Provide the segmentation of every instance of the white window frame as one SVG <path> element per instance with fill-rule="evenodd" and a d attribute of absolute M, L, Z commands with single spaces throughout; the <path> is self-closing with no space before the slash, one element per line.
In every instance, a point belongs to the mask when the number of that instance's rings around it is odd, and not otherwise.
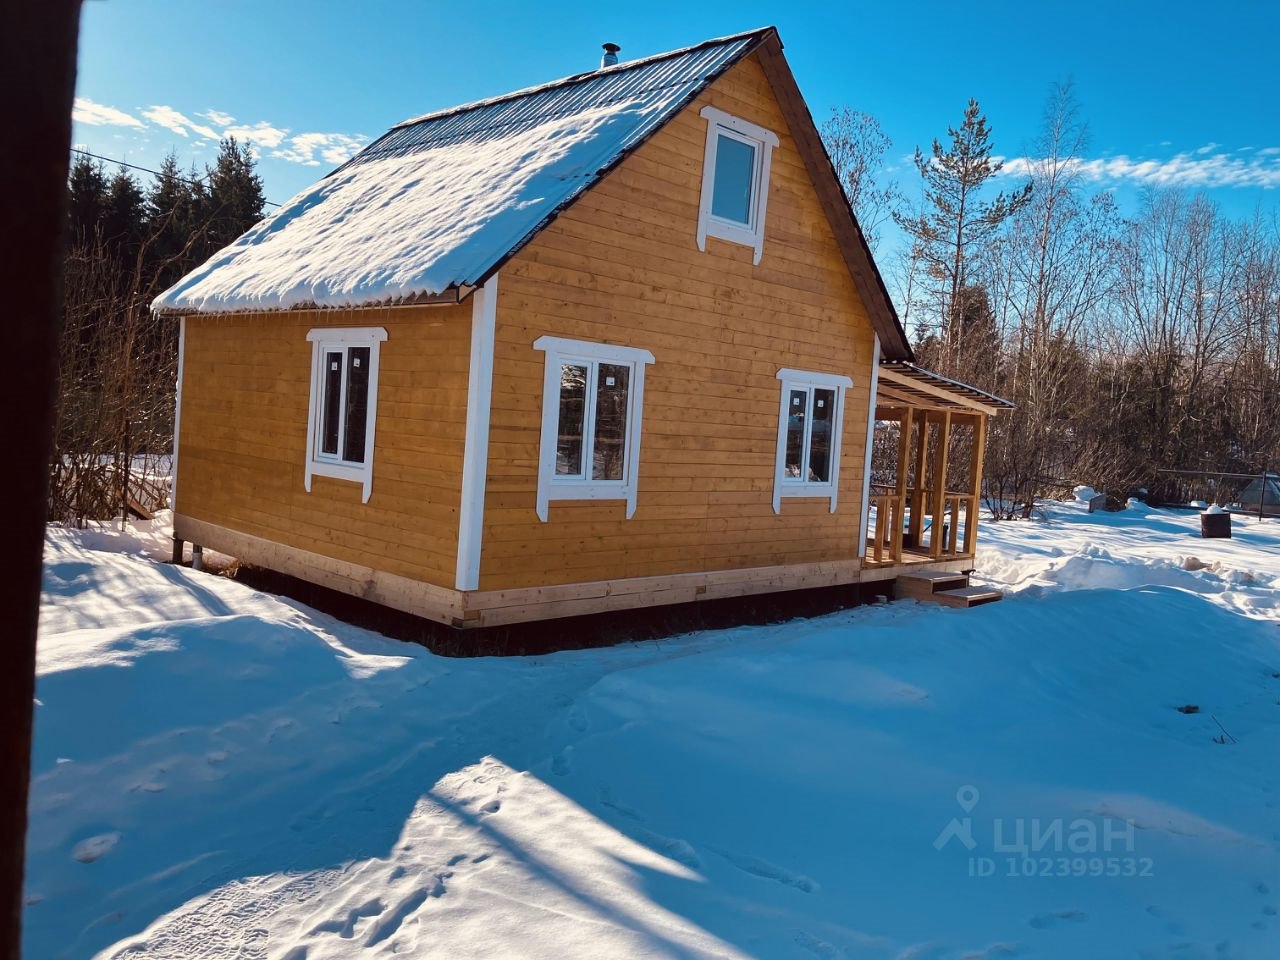
<path fill-rule="evenodd" d="M 751 247 L 754 252 L 753 263 L 758 265 L 762 257 L 765 219 L 769 187 L 772 150 L 779 145 L 779 138 L 772 131 L 707 105 L 699 113 L 708 121 L 697 237 L 699 250 L 706 251 L 706 238 L 710 236 Z M 755 147 L 755 169 L 753 174 L 750 222 L 746 225 L 713 215 L 712 209 L 718 141 L 721 133 Z"/>
<path fill-rule="evenodd" d="M 379 327 L 365 328 L 312 328 L 305 337 L 312 345 L 311 383 L 307 435 L 305 490 L 311 492 L 313 476 L 324 476 L 356 482 L 362 484 L 362 502 L 367 503 L 371 495 L 374 451 L 380 344 L 387 339 L 386 329 Z M 340 405 L 338 454 L 322 454 L 317 438 L 323 422 L 321 411 L 325 378 L 324 366 L 326 353 L 331 350 L 343 350 L 344 356 L 348 347 L 370 347 L 370 362 L 368 396 L 366 407 L 365 456 L 363 464 L 343 460 L 341 454 L 344 440 L 347 366 L 344 358 Z"/>
<path fill-rule="evenodd" d="M 834 513 L 837 509 L 840 457 L 846 390 L 853 385 L 849 376 L 782 368 L 775 374 L 780 382 L 780 399 L 773 502 L 774 513 L 781 513 L 781 499 L 791 497 L 814 497 L 829 498 L 830 512 Z M 811 405 L 814 388 L 834 390 L 836 407 L 832 421 L 832 434 L 830 442 L 830 480 L 820 483 L 785 476 L 790 391 L 794 390 L 806 390 Z M 813 419 L 811 415 L 806 417 L 806 428 L 801 463 L 808 464 Z"/>
<path fill-rule="evenodd" d="M 554 500 L 625 500 L 626 518 L 630 519 L 636 511 L 638 470 L 642 427 L 645 366 L 654 362 L 654 355 L 646 349 L 542 335 L 532 346 L 545 354 L 545 367 L 536 513 L 544 523 L 549 520 L 549 503 Z M 566 477 L 555 474 L 560 406 L 561 368 L 565 363 L 587 365 L 591 371 L 601 362 L 627 366 L 631 368 L 625 440 L 626 456 L 622 478 L 618 480 L 594 480 L 588 475 L 593 458 L 595 424 L 595 392 L 588 383 L 583 424 L 583 477 Z"/>

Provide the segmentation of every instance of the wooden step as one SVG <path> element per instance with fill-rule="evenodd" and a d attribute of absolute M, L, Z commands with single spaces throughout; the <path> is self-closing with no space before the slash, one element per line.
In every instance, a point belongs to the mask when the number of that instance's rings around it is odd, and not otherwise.
<path fill-rule="evenodd" d="M 924 599 L 950 607 L 967 608 L 1001 600 L 1004 596 L 1001 591 L 989 587 L 973 586 L 967 586 L 959 588 L 942 590 L 936 592 L 930 597 Z"/>
<path fill-rule="evenodd" d="M 895 583 L 895 596 L 900 599 L 929 599 L 939 591 L 967 587 L 969 583 L 968 574 L 923 570 L 918 572 L 903 574 L 897 577 Z"/>

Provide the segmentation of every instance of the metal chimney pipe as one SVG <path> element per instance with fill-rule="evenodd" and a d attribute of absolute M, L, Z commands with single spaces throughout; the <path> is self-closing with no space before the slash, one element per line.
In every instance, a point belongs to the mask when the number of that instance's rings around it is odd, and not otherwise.
<path fill-rule="evenodd" d="M 600 69 L 618 64 L 618 57 L 617 55 L 621 48 L 620 46 L 614 43 L 607 42 L 602 45 L 604 52 L 601 58 L 600 65 Z"/>

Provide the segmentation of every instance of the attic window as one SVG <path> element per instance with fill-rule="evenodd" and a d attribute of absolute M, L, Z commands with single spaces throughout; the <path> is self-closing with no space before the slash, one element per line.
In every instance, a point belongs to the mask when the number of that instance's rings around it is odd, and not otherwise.
<path fill-rule="evenodd" d="M 706 251 L 706 237 L 711 236 L 752 247 L 754 252 L 754 263 L 759 264 L 762 254 L 764 226 L 772 148 L 778 147 L 778 137 L 771 131 L 707 105 L 699 114 L 708 121 L 708 126 L 697 240 L 699 249 Z"/>
<path fill-rule="evenodd" d="M 379 328 L 315 328 L 306 335 L 313 348 L 307 447 L 307 461 L 304 482 L 307 492 L 311 490 L 312 477 L 318 475 L 361 482 L 363 502 L 367 502 L 371 493 L 374 436 L 380 344 L 388 338 L 385 329 Z"/>
<path fill-rule="evenodd" d="M 542 521 L 548 521 L 550 500 L 625 500 L 627 519 L 635 512 L 645 366 L 655 360 L 650 351 L 631 347 L 542 336 L 532 346 L 546 354 L 537 498 L 537 514 Z"/>

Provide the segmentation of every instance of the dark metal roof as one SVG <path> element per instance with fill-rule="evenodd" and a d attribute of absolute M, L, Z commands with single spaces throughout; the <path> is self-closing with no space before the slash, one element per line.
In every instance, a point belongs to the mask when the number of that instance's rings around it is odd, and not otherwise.
<path fill-rule="evenodd" d="M 568 77 L 553 82 L 402 121 L 348 162 L 347 167 L 383 157 L 408 155 L 424 150 L 466 142 L 480 143 L 556 119 L 623 102 L 637 104 L 642 112 L 648 107 L 648 121 L 630 131 L 627 138 L 616 143 L 616 155 L 621 155 L 652 133 L 715 78 L 763 38 L 772 27 L 705 42 L 695 46 Z"/>

